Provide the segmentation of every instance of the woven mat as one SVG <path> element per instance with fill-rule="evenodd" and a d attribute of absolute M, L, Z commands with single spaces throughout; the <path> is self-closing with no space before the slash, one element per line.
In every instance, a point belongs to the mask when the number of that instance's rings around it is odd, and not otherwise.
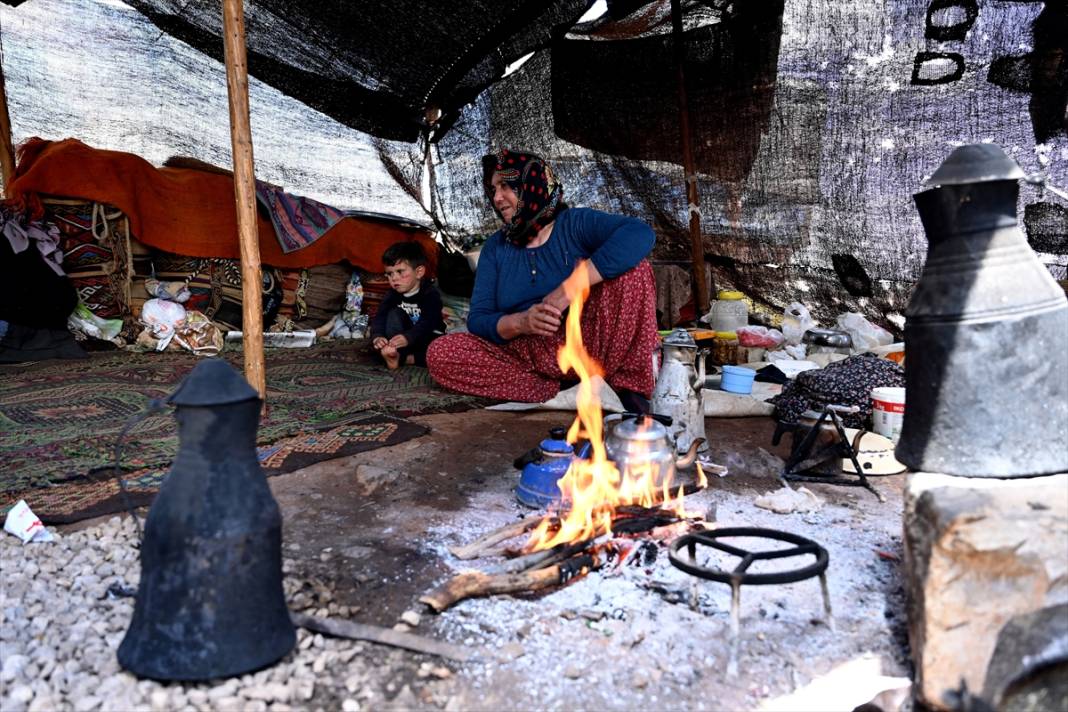
<path fill-rule="evenodd" d="M 44 521 L 72 521 L 121 509 L 112 468 L 116 438 L 125 424 L 144 409 L 150 399 L 167 397 L 197 362 L 190 353 L 97 353 L 83 361 L 54 361 L 0 366 L 0 514 L 21 497 Z M 269 349 L 266 360 L 268 413 L 258 429 L 259 456 L 268 475 L 291 471 L 320 461 L 402 441 L 426 432 L 425 428 L 397 417 L 440 412 L 454 412 L 484 406 L 488 400 L 445 392 L 432 384 L 425 369 L 410 367 L 391 372 L 369 359 L 362 342 L 330 342 L 308 349 Z M 177 429 L 172 414 L 148 417 L 133 427 L 124 442 L 121 469 L 139 504 L 152 497 L 178 448 Z M 226 353 L 227 360 L 241 369 L 241 352 Z"/>

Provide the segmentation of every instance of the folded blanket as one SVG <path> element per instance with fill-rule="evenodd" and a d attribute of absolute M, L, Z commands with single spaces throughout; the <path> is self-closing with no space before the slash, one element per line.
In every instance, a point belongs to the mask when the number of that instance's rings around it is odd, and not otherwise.
<path fill-rule="evenodd" d="M 34 138 L 20 146 L 16 176 L 8 190 L 10 199 L 18 207 L 37 207 L 37 194 L 77 197 L 115 206 L 128 216 L 133 234 L 143 243 L 165 251 L 195 257 L 240 258 L 233 178 L 225 173 L 185 168 L 157 168 L 141 157 L 129 153 L 95 149 L 73 138 L 55 142 Z M 301 249 L 286 252 L 279 243 L 271 220 L 259 213 L 258 226 L 261 263 L 277 267 L 307 267 L 344 261 L 368 271 L 381 271 L 381 255 L 388 246 L 397 241 L 414 240 L 421 242 L 430 260 L 430 273 L 436 269 L 437 245 L 426 229 L 371 218 L 345 217 L 324 232 L 321 238 Z"/>

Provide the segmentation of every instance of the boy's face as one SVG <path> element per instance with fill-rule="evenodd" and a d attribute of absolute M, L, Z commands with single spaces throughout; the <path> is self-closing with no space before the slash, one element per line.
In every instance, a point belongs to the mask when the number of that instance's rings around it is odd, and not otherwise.
<path fill-rule="evenodd" d="M 396 291 L 403 294 L 411 291 L 417 287 L 425 274 L 425 267 L 421 266 L 414 268 L 406 261 L 402 260 L 392 265 L 385 267 L 385 272 L 391 288 Z"/>

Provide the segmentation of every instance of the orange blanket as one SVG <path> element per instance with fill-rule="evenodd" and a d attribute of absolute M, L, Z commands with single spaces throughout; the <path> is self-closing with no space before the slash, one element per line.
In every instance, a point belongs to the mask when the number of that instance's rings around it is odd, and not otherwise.
<path fill-rule="evenodd" d="M 73 138 L 55 142 L 32 138 L 21 147 L 15 180 L 9 186 L 9 197 L 19 207 L 33 206 L 39 194 L 88 199 L 118 207 L 129 217 L 132 232 L 139 241 L 165 251 L 193 257 L 240 258 L 233 179 L 227 175 L 185 168 L 157 168 L 138 156 L 129 153 L 95 149 Z M 261 262 L 268 266 L 298 268 L 347 261 L 352 265 L 373 272 L 382 272 L 381 254 L 394 241 L 417 240 L 425 247 L 433 274 L 437 259 L 437 245 L 425 229 L 409 228 L 383 221 L 356 217 L 343 219 L 310 246 L 287 254 L 281 249 L 269 218 L 258 212 L 258 224 Z"/>

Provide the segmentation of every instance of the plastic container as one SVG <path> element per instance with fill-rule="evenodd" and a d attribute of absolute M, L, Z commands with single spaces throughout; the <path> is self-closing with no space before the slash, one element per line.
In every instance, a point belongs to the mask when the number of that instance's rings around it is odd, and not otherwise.
<path fill-rule="evenodd" d="M 720 386 L 722 390 L 739 394 L 751 394 L 756 373 L 757 372 L 749 368 L 739 366 L 725 365 L 723 368 L 723 372 Z"/>
<path fill-rule="evenodd" d="M 705 320 L 713 331 L 734 331 L 748 324 L 748 308 L 742 292 L 725 290 L 718 292 L 716 301 L 714 301 Z"/>
<path fill-rule="evenodd" d="M 733 365 L 737 363 L 738 351 L 738 342 L 736 333 L 732 331 L 721 331 L 715 333 L 710 356 L 713 364 L 718 366 Z"/>
<path fill-rule="evenodd" d="M 872 419 L 874 432 L 897 442 L 900 435 L 904 418 L 906 391 L 905 387 L 879 387 L 872 390 L 871 394 L 873 403 Z"/>

